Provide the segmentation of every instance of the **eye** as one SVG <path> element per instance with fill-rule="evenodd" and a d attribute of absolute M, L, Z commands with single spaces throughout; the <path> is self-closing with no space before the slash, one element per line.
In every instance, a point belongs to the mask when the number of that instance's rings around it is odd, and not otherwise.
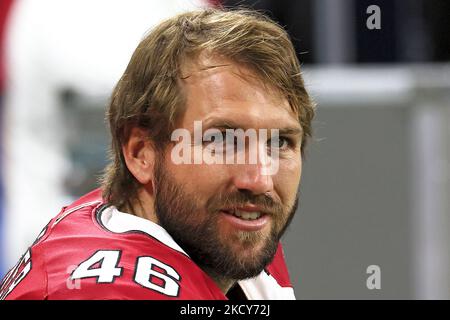
<path fill-rule="evenodd" d="M 293 146 L 294 144 L 294 143 L 290 138 L 281 136 L 283 137 L 281 137 L 278 138 L 278 143 L 274 145 L 273 144 L 272 139 L 269 139 L 267 142 L 269 149 L 274 147 L 279 149 L 280 150 L 285 150 Z"/>
<path fill-rule="evenodd" d="M 209 145 L 214 144 L 218 145 L 219 144 L 223 144 L 226 140 L 226 138 L 225 131 L 219 131 L 219 137 L 218 137 L 214 134 L 208 134 L 204 135 L 204 139 L 202 139 L 202 144 L 205 145 Z"/>

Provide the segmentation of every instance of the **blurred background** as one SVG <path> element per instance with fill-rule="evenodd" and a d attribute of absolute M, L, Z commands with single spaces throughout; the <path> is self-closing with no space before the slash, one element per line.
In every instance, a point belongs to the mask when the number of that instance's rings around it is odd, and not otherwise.
<path fill-rule="evenodd" d="M 42 228 L 67 203 L 96 187 L 96 180 L 107 161 L 106 153 L 109 142 L 104 122 L 104 110 L 113 87 L 120 77 L 140 39 L 159 21 L 184 10 L 217 5 L 250 7 L 264 11 L 286 28 L 292 38 L 302 64 L 306 84 L 318 106 L 314 124 L 315 136 L 308 150 L 303 172 L 299 210 L 283 241 L 288 265 L 298 299 L 450 299 L 450 29 L 450 0 L 303 0 L 289 1 L 171 0 L 157 1 L 135 0 L 0 0 L 0 117 L 1 121 L 0 254 L 0 276 L 13 266 Z M 379 266 L 380 289 L 368 289 L 369 266 Z"/>

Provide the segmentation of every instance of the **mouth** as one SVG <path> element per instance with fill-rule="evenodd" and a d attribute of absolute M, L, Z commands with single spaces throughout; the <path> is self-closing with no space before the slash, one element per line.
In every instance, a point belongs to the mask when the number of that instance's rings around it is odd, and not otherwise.
<path fill-rule="evenodd" d="M 234 208 L 230 208 L 222 209 L 220 212 L 224 219 L 236 229 L 244 231 L 256 231 L 260 230 L 265 227 L 268 223 L 270 219 L 269 215 L 263 211 L 259 208 L 254 206 L 244 206 L 246 207 Z"/>
<path fill-rule="evenodd" d="M 260 211 L 250 211 L 239 209 L 226 209 L 221 211 L 225 212 L 227 214 L 232 215 L 238 218 L 245 220 L 256 220 L 260 218 L 264 213 Z"/>

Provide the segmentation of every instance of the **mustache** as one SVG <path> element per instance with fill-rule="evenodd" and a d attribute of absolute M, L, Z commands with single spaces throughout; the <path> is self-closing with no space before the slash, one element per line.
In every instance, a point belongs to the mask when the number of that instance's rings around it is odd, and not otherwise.
<path fill-rule="evenodd" d="M 263 194 L 255 195 L 250 192 L 244 191 L 238 191 L 232 193 L 224 194 L 220 194 L 214 197 L 209 199 L 206 205 L 208 212 L 217 212 L 225 208 L 235 208 L 242 207 L 246 205 L 255 205 L 261 208 L 263 212 L 274 215 L 278 215 L 282 213 L 285 209 L 283 205 L 268 194 Z"/>

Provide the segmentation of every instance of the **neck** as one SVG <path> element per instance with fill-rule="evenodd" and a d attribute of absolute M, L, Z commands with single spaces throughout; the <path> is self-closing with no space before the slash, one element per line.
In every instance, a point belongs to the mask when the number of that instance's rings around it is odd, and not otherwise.
<path fill-rule="evenodd" d="M 218 286 L 221 290 L 224 295 L 226 295 L 230 289 L 234 286 L 235 282 L 236 281 L 215 281 Z"/>
<path fill-rule="evenodd" d="M 137 200 L 132 203 L 130 208 L 125 208 L 126 212 L 127 212 L 136 216 L 147 219 L 159 225 L 159 221 L 153 209 L 154 207 L 154 200 L 153 196 L 149 194 L 145 188 L 138 191 L 138 195 Z"/>
<path fill-rule="evenodd" d="M 206 268 L 202 268 L 202 269 L 205 273 L 209 275 L 209 276 L 216 284 L 220 289 L 225 296 L 231 288 L 235 285 L 236 281 L 232 279 L 226 278 L 225 278 Z"/>

